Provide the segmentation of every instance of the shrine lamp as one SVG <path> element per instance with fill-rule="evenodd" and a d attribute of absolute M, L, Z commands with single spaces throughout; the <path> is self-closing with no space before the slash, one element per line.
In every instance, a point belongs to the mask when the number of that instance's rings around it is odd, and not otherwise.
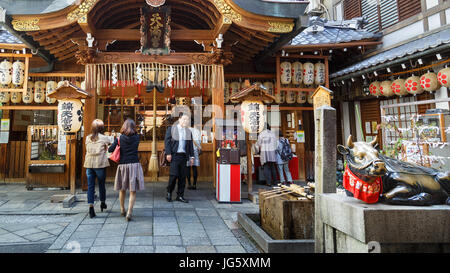
<path fill-rule="evenodd" d="M 241 102 L 241 123 L 243 127 L 246 132 L 251 134 L 256 133 L 260 133 L 264 128 L 266 118 L 265 117 L 264 106 L 263 101 L 269 102 L 269 103 L 274 101 L 275 97 L 266 92 L 267 88 L 260 84 L 254 84 L 250 86 L 245 88 L 241 91 L 230 98 L 232 100 Z"/>
<path fill-rule="evenodd" d="M 46 96 L 58 100 L 58 113 L 57 117 L 59 130 L 61 130 L 66 135 L 70 135 L 74 134 L 80 130 L 82 124 L 83 116 L 83 104 L 80 99 L 85 99 L 91 96 L 85 91 L 73 84 L 68 81 L 64 81 L 62 85 Z"/>

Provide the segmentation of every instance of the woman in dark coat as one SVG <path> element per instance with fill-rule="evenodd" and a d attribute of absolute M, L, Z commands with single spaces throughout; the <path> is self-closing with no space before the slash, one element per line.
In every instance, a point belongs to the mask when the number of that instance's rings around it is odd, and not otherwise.
<path fill-rule="evenodd" d="M 138 156 L 139 136 L 136 131 L 136 126 L 134 121 L 130 119 L 127 119 L 122 126 L 120 133 L 121 133 L 120 137 L 115 139 L 114 143 L 109 147 L 109 152 L 113 152 L 117 145 L 120 145 L 120 159 L 116 174 L 114 187 L 119 193 L 119 197 L 122 216 L 126 216 L 127 221 L 131 220 L 133 208 L 136 197 L 136 191 L 143 190 L 144 188 L 144 177 L 142 168 Z M 130 191 L 129 205 L 127 213 L 125 215 L 125 209 L 124 205 L 126 190 Z"/>

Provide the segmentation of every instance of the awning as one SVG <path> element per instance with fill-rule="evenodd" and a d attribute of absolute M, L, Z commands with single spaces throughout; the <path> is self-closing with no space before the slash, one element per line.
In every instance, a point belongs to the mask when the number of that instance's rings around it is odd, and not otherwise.
<path fill-rule="evenodd" d="M 357 76 L 377 70 L 386 67 L 379 67 L 384 64 L 384 66 L 393 65 L 393 61 L 403 61 L 403 58 L 414 57 L 419 53 L 426 53 L 430 50 L 436 48 L 441 48 L 441 46 L 447 46 L 450 42 L 450 27 L 445 29 L 422 38 L 421 38 L 391 49 L 373 56 L 367 59 L 341 70 L 330 75 L 330 79 L 337 81 L 345 79 L 353 76 Z"/>

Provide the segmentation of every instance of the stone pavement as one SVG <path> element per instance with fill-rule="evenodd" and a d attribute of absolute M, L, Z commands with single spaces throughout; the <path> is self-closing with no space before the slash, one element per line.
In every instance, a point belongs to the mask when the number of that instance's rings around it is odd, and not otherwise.
<path fill-rule="evenodd" d="M 210 183 L 200 183 L 195 191 L 186 189 L 185 196 L 190 202 L 186 204 L 174 201 L 170 203 L 165 200 L 165 182 L 157 183 L 146 183 L 145 191 L 138 192 L 132 222 L 126 222 L 124 217 L 120 216 L 120 207 L 117 192 L 113 191 L 112 184 L 107 183 L 107 201 L 108 209 L 102 213 L 99 208 L 99 201 L 95 205 L 97 217 L 90 219 L 88 215 L 88 206 L 85 201 L 77 202 L 70 208 L 62 208 L 62 203 L 50 203 L 50 197 L 54 194 L 63 194 L 68 191 L 27 191 L 24 184 L 0 185 L 0 252 L 31 252 L 64 253 L 68 252 L 113 253 L 225 253 L 259 253 L 260 251 L 237 224 L 237 212 L 250 213 L 258 213 L 258 205 L 244 198 L 241 204 L 217 203 Z M 128 198 L 124 204 L 128 205 Z"/>

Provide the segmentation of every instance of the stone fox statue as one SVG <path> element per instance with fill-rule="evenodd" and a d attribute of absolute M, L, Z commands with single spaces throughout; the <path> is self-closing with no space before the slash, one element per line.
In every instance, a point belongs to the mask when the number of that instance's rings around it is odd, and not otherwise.
<path fill-rule="evenodd" d="M 398 205 L 419 205 L 417 206 L 444 204 L 450 205 L 450 171 L 442 172 L 432 168 L 428 168 L 405 162 L 381 155 L 376 148 L 377 137 L 371 143 L 361 142 L 353 142 L 350 134 L 346 146 L 338 145 L 338 150 L 346 159 L 349 170 L 357 177 L 363 181 L 370 184 L 381 176 L 382 180 L 382 195 L 379 199 L 386 203 Z M 348 191 L 347 194 L 352 195 Z"/>

